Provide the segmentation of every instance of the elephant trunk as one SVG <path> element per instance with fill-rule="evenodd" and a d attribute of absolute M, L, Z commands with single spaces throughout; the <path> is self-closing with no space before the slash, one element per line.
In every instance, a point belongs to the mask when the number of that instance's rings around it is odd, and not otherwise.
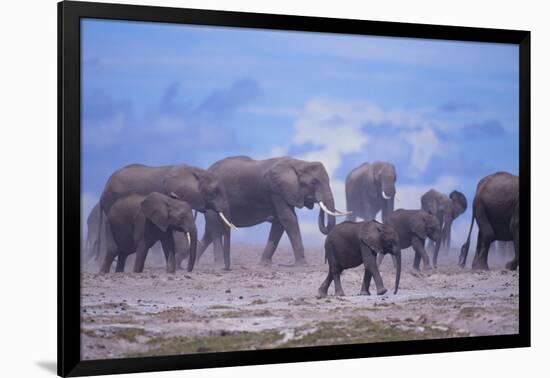
<path fill-rule="evenodd" d="M 386 200 L 388 200 L 392 199 L 395 195 L 396 191 L 394 183 L 392 178 L 392 180 L 382 181 L 381 186 L 381 193 L 382 197 Z"/>
<path fill-rule="evenodd" d="M 196 258 L 197 250 L 197 231 L 196 227 L 192 227 L 189 232 L 190 236 L 190 252 L 188 262 L 187 271 L 190 272 L 193 270 Z"/>
<path fill-rule="evenodd" d="M 394 260 L 394 264 L 396 269 L 395 284 L 394 294 L 397 294 L 399 286 L 401 273 L 401 250 L 399 249 L 393 256 Z"/>
<path fill-rule="evenodd" d="M 448 247 L 450 240 L 451 227 L 452 223 L 452 219 L 450 217 L 446 217 L 444 221 L 442 238 L 443 238 L 442 242 L 444 247 L 444 249 Z"/>
<path fill-rule="evenodd" d="M 325 224 L 325 212 L 321 206 L 319 212 L 318 221 L 318 225 L 319 229 L 322 234 L 327 235 L 334 227 L 336 223 L 336 219 L 334 215 L 326 214 L 328 218 L 328 224 Z M 326 207 L 330 210 L 335 210 L 335 206 L 333 197 L 332 193 L 328 192 L 328 194 L 321 200 Z"/>

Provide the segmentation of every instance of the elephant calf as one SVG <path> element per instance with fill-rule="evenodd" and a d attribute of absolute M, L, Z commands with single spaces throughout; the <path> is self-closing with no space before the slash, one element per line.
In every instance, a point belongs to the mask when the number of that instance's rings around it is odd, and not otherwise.
<path fill-rule="evenodd" d="M 429 238 L 436 243 L 433 264 L 437 268 L 437 255 L 440 247 L 442 232 L 437 218 L 423 210 L 410 210 L 398 209 L 388 217 L 388 223 L 393 226 L 399 237 L 399 248 L 404 249 L 412 246 L 415 252 L 413 267 L 418 270 L 420 263 L 422 257 L 424 269 L 431 269 L 429 258 L 425 249 L 425 239 Z M 383 254 L 378 255 L 378 266 L 383 261 Z"/>
<path fill-rule="evenodd" d="M 340 275 L 343 270 L 356 267 L 364 263 L 365 270 L 360 295 L 370 295 L 369 289 L 371 278 L 374 277 L 378 295 L 382 295 L 388 292 L 385 288 L 376 263 L 376 253 L 384 254 L 389 253 L 394 257 L 396 264 L 395 295 L 398 291 L 401 268 L 401 253 L 398 242 L 398 235 L 391 226 L 374 221 L 356 222 L 347 221 L 337 225 L 328 235 L 325 242 L 325 257 L 329 265 L 329 273 L 319 289 L 319 295 L 322 297 L 326 296 L 331 282 L 335 281 L 335 295 L 340 296 L 345 295 L 340 282 Z"/>
<path fill-rule="evenodd" d="M 107 225 L 109 229 L 108 236 L 112 239 L 107 241 L 107 252 L 100 271 L 104 273 L 109 272 L 113 260 L 117 256 L 116 272 L 123 272 L 126 259 L 132 253 L 137 253 L 133 272 L 142 272 L 148 251 L 156 242 L 160 240 L 167 262 L 167 269 L 168 273 L 174 273 L 176 267 L 175 260 L 174 231 L 184 232 L 188 234 L 190 246 L 190 255 L 187 270 L 192 271 L 195 262 L 197 243 L 197 231 L 191 208 L 187 203 L 176 198 L 167 196 L 156 191 L 146 196 L 131 194 L 117 200 L 110 208 L 107 213 Z"/>

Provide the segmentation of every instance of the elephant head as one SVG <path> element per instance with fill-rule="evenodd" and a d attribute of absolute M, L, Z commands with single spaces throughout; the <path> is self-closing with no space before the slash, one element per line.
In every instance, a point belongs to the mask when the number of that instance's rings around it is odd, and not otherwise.
<path fill-rule="evenodd" d="M 207 210 L 214 210 L 229 228 L 236 228 L 230 221 L 231 217 L 229 203 L 223 186 L 214 173 L 199 168 L 182 165 L 174 167 L 171 171 L 169 176 L 164 179 L 164 186 L 166 194 L 180 198 L 184 198 L 190 204 L 193 209 L 203 213 Z"/>
<path fill-rule="evenodd" d="M 318 162 L 308 162 L 289 158 L 285 158 L 280 160 L 266 173 L 265 178 L 269 186 L 272 193 L 279 195 L 291 206 L 299 208 L 305 207 L 311 210 L 317 202 L 320 207 L 318 221 L 318 225 L 321 232 L 326 235 L 335 227 L 335 216 L 347 214 L 335 209 L 334 199 L 331 190 L 329 177 L 322 163 Z M 325 213 L 327 213 L 329 223 L 325 223 Z"/>
<path fill-rule="evenodd" d="M 380 223 L 376 221 L 366 221 L 362 227 L 359 236 L 362 242 L 366 245 L 374 252 L 380 254 L 390 254 L 394 261 L 396 269 L 395 284 L 394 294 L 397 294 L 399 286 L 401 271 L 401 250 L 399 246 L 399 238 L 397 233 L 391 225 Z"/>
<path fill-rule="evenodd" d="M 396 191 L 395 184 L 397 176 L 396 175 L 396 171 L 394 165 L 386 162 L 374 162 L 366 177 L 366 190 L 369 195 L 380 198 L 384 201 L 384 206 L 382 209 L 382 214 L 383 222 L 386 223 L 388 215 L 394 211 L 394 203 Z"/>
<path fill-rule="evenodd" d="M 196 257 L 197 243 L 197 230 L 191 208 L 188 203 L 179 199 L 175 194 L 171 198 L 160 193 L 154 192 L 145 197 L 141 204 L 141 209 L 144 215 L 163 232 L 170 231 L 177 231 L 186 233 L 190 244 L 190 252 L 187 270 L 191 272 L 193 269 Z"/>
<path fill-rule="evenodd" d="M 455 190 L 456 191 L 451 192 L 449 196 L 450 201 L 446 202 L 444 206 L 443 213 L 443 238 L 445 247 L 448 248 L 450 247 L 451 235 L 451 229 L 453 221 L 459 216 L 464 213 L 467 208 L 467 202 L 466 198 L 463 193 L 459 192 Z"/>

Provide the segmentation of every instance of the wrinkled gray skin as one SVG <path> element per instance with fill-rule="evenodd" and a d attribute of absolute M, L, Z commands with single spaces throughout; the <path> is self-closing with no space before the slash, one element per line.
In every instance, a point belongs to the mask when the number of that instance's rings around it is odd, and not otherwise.
<path fill-rule="evenodd" d="M 146 196 L 131 194 L 119 199 L 112 204 L 106 214 L 107 220 L 107 252 L 101 267 L 101 272 L 108 273 L 115 257 L 117 257 L 116 272 L 123 272 L 127 256 L 133 253 L 137 253 L 133 272 L 142 272 L 148 251 L 156 242 L 160 240 L 167 262 L 167 272 L 174 273 L 176 268 L 173 232 L 180 232 L 189 233 L 191 242 L 190 253 L 187 270 L 192 271 L 195 262 L 197 243 L 197 232 L 191 208 L 186 202 L 172 198 L 158 192 L 154 192 Z"/>
<path fill-rule="evenodd" d="M 454 190 L 449 196 L 435 190 L 431 189 L 421 197 L 421 208 L 431 214 L 437 217 L 442 231 L 442 245 L 445 251 L 450 248 L 451 238 L 451 230 L 453 221 L 459 216 L 467 210 L 467 200 L 463 193 Z"/>
<path fill-rule="evenodd" d="M 303 245 L 298 220 L 294 208 L 312 208 L 321 200 L 330 211 L 334 211 L 334 199 L 330 188 L 329 177 L 323 165 L 318 162 L 311 162 L 285 157 L 262 160 L 255 160 L 245 156 L 238 156 L 223 159 L 213 164 L 208 170 L 218 177 L 224 187 L 232 216 L 232 223 L 238 227 L 250 227 L 265 222 L 271 222 L 269 237 L 261 258 L 261 265 L 272 264 L 272 257 L 284 232 L 288 235 L 294 252 L 295 264 L 300 265 L 306 264 Z M 206 222 L 205 233 L 201 241 L 198 258 L 213 241 L 215 257 L 223 247 L 225 269 L 230 269 L 230 230 L 213 211 L 207 211 L 205 215 Z M 318 219 L 319 230 L 325 235 L 335 226 L 335 217 L 327 215 L 329 221 L 325 221 L 325 212 L 320 209 Z M 222 246 L 222 236 L 225 241 Z"/>
<path fill-rule="evenodd" d="M 335 295 L 340 296 L 345 295 L 341 285 L 340 276 L 343 270 L 356 267 L 363 263 L 365 268 L 360 295 L 371 295 L 369 290 L 371 278 L 374 278 L 378 296 L 387 292 L 380 275 L 376 261 L 376 254 L 390 254 L 394 259 L 396 271 L 394 295 L 398 291 L 401 269 L 401 252 L 396 231 L 389 225 L 374 221 L 354 222 L 346 221 L 339 224 L 330 232 L 325 241 L 325 256 L 329 266 L 329 271 L 326 278 L 317 291 L 322 298 L 327 295 L 330 284 L 334 279 L 335 287 Z"/>
<path fill-rule="evenodd" d="M 391 164 L 386 162 L 375 162 L 371 164 L 365 163 L 354 169 L 347 175 L 345 184 L 347 211 L 353 212 L 346 218 L 349 220 L 355 220 L 357 216 L 367 220 L 375 219 L 377 212 L 382 211 L 382 221 L 386 224 L 388 215 L 393 211 L 396 191 L 395 187 L 396 175 L 395 167 Z"/>
<path fill-rule="evenodd" d="M 479 227 L 476 250 L 471 269 L 489 269 L 487 262 L 489 248 L 493 241 L 514 241 L 514 258 L 506 264 L 506 269 L 515 270 L 519 264 L 519 177 L 505 172 L 498 172 L 481 179 L 478 184 L 472 208 L 473 210 L 470 228 L 467 239 L 461 249 L 458 265 L 464 268 L 467 258 L 474 219 Z"/>
<path fill-rule="evenodd" d="M 139 164 L 133 164 L 122 168 L 113 173 L 108 180 L 101 195 L 100 201 L 101 209 L 99 220 L 100 225 L 104 216 L 110 209 L 114 202 L 132 193 L 144 196 L 154 192 L 162 193 L 168 196 L 173 195 L 186 202 L 195 210 L 204 213 L 209 209 L 214 211 L 214 214 L 223 213 L 227 219 L 231 221 L 231 216 L 228 203 L 222 185 L 212 172 L 188 165 L 175 165 L 152 167 Z M 187 238 L 181 234 L 175 236 L 177 254 L 186 257 L 190 254 L 186 249 L 185 243 L 180 243 Z M 99 233 L 99 245 L 101 245 L 101 238 L 104 233 Z"/>
<path fill-rule="evenodd" d="M 428 238 L 436 242 L 433 263 L 435 268 L 437 265 L 437 253 L 440 247 L 441 241 L 441 232 L 438 220 L 432 215 L 422 210 L 410 210 L 398 209 L 389 216 L 388 223 L 392 226 L 399 236 L 399 245 L 401 249 L 412 247 L 415 252 L 413 267 L 419 271 L 420 261 L 422 258 L 424 270 L 431 269 L 430 261 L 425 249 L 425 240 Z M 383 255 L 378 255 L 378 265 L 383 261 Z"/>

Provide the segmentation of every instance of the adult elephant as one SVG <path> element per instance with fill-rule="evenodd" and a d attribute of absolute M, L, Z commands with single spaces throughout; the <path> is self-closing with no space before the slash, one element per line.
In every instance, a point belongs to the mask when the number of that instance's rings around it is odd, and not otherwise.
<path fill-rule="evenodd" d="M 396 171 L 393 164 L 385 162 L 375 162 L 373 163 L 365 163 L 352 170 L 346 178 L 345 190 L 346 194 L 347 211 L 352 212 L 348 216 L 348 220 L 355 220 L 357 216 L 367 220 L 374 220 L 378 212 L 382 211 L 382 221 L 386 224 L 389 214 L 393 213 L 396 190 L 395 186 L 396 178 Z"/>
<path fill-rule="evenodd" d="M 450 247 L 452 222 L 459 216 L 467 210 L 467 200 L 464 194 L 456 190 L 452 192 L 448 196 L 434 189 L 431 189 L 421 196 L 421 208 L 425 211 L 435 216 L 438 220 L 443 237 L 442 241 L 442 245 L 447 251 Z"/>
<path fill-rule="evenodd" d="M 515 270 L 519 263 L 519 177 L 506 172 L 498 172 L 480 179 L 473 202 L 471 223 L 467 239 L 461 249 L 458 265 L 464 268 L 468 253 L 473 225 L 475 219 L 479 229 L 478 233 L 476 251 L 472 265 L 472 269 L 489 269 L 487 261 L 489 249 L 493 241 L 513 241 L 514 247 L 514 258 L 506 264 L 506 269 Z"/>
<path fill-rule="evenodd" d="M 293 249 L 296 265 L 306 264 L 300 230 L 295 208 L 313 208 L 317 202 L 320 207 L 318 221 L 319 230 L 326 235 L 335 225 L 335 216 L 346 214 L 336 210 L 327 172 L 321 162 L 310 162 L 287 157 L 274 158 L 263 160 L 255 160 L 246 156 L 239 156 L 226 158 L 213 164 L 209 169 L 223 184 L 232 216 L 232 222 L 239 227 L 249 227 L 265 222 L 272 222 L 269 237 L 261 258 L 261 264 L 266 265 L 272 263 L 272 257 L 284 232 L 288 235 Z M 230 266 L 230 230 L 222 224 L 214 212 L 208 210 L 205 215 L 206 223 L 205 231 L 198 254 L 198 258 L 210 244 L 214 242 L 214 252 L 223 247 L 224 264 L 227 270 Z M 328 221 L 324 218 L 327 213 Z"/>
<path fill-rule="evenodd" d="M 99 218 L 100 225 L 104 216 L 116 201 L 131 194 L 135 194 L 145 196 L 154 192 L 176 197 L 188 203 L 192 209 L 203 213 L 210 209 L 214 212 L 215 216 L 223 221 L 224 227 L 234 227 L 231 223 L 230 208 L 223 187 L 218 179 L 212 172 L 184 164 L 153 167 L 140 164 L 131 164 L 120 169 L 113 173 L 108 180 L 101 195 L 100 202 L 101 210 Z M 175 239 L 177 244 L 176 249 L 179 256 L 184 248 L 176 241 L 184 239 L 176 233 Z"/>

